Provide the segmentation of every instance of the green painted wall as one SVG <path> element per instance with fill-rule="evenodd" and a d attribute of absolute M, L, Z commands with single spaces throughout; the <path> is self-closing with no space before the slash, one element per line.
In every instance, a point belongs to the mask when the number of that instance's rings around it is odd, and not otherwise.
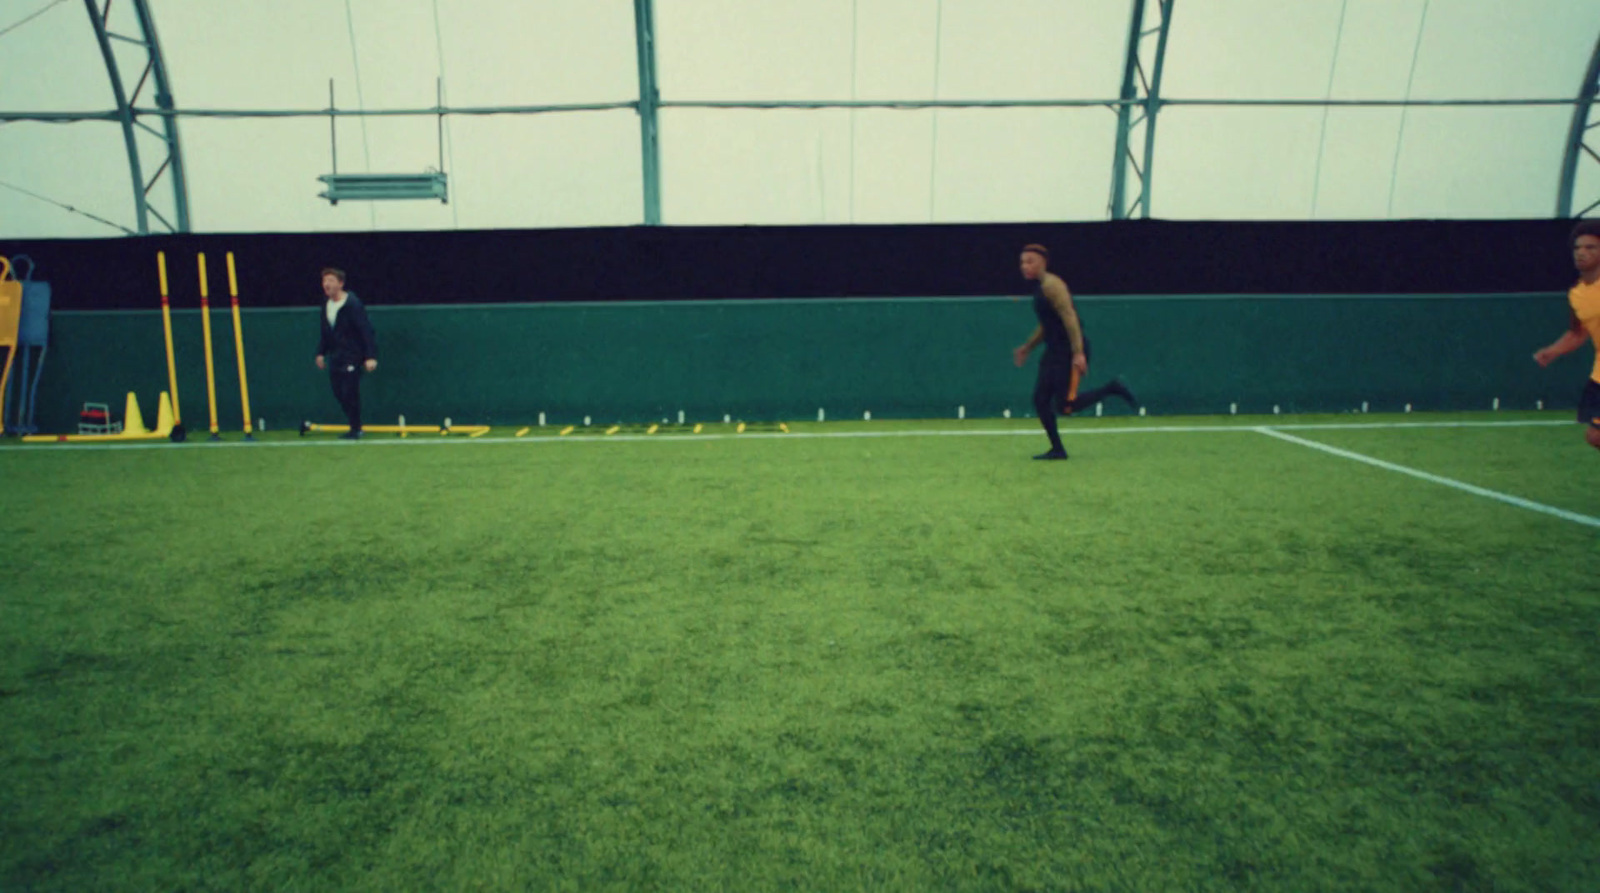
<path fill-rule="evenodd" d="M 984 298 L 491 305 L 369 308 L 380 338 L 380 370 L 363 385 L 367 422 L 438 423 L 447 415 L 458 423 L 525 424 L 545 411 L 549 423 L 658 421 L 683 410 L 691 420 L 813 419 L 822 407 L 830 418 L 952 417 L 963 404 L 969 417 L 1027 414 L 1035 368 L 1015 369 L 1009 354 L 1034 326 L 1026 298 Z M 1541 371 L 1529 355 L 1562 333 L 1567 317 L 1564 295 L 1525 294 L 1484 296 L 1080 297 L 1078 302 L 1095 350 L 1089 383 L 1121 374 L 1156 415 L 1258 412 L 1347 411 L 1367 401 L 1373 411 L 1487 409 L 1497 396 L 1505 408 L 1571 407 L 1592 360 L 1588 350 Z M 39 398 L 38 421 L 45 432 L 75 431 L 77 409 L 87 399 L 121 406 L 127 390 L 136 390 L 150 424 L 166 377 L 159 312 L 57 312 Z M 274 429 L 341 419 L 325 378 L 311 363 L 318 332 L 318 308 L 246 310 L 243 314 L 253 413 Z M 174 311 L 182 415 L 192 433 L 208 427 L 199 311 Z M 225 432 L 242 428 L 231 315 L 213 310 L 219 420 Z"/>

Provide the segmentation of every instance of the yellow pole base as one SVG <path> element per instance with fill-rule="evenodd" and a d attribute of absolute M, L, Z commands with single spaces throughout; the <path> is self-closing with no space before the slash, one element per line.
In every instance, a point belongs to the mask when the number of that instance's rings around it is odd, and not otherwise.
<path fill-rule="evenodd" d="M 150 431 L 144 426 L 135 395 L 129 392 L 123 432 L 116 434 L 90 434 L 31 435 L 21 438 L 24 443 L 107 443 L 169 439 L 174 426 L 172 406 L 167 392 L 161 392 L 158 401 L 158 424 L 156 430 Z"/>

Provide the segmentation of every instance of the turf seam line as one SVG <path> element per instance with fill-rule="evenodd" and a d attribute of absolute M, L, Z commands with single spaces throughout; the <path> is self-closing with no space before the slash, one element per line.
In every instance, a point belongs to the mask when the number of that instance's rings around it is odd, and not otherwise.
<path fill-rule="evenodd" d="M 184 444 L 161 442 L 0 445 L 0 451 L 61 452 L 83 450 L 136 450 L 199 448 L 208 450 L 222 448 L 322 447 L 359 448 L 363 446 L 426 446 L 472 444 L 617 443 L 639 442 L 662 443 L 693 441 L 850 439 L 931 437 L 1040 436 L 1038 427 L 1008 429 L 868 431 L 711 433 L 674 435 L 592 435 L 454 438 L 366 438 L 359 442 L 313 439 L 242 441 Z M 1572 426 L 1571 420 L 1490 420 L 1462 421 L 1367 423 L 1293 423 L 1270 426 L 1275 430 L 1377 430 L 1447 428 L 1502 428 Z M 1157 433 L 1257 433 L 1263 428 L 1246 424 L 1132 426 L 1095 428 L 1062 427 L 1061 436 Z"/>
<path fill-rule="evenodd" d="M 1551 516 L 1574 523 L 1600 528 L 1600 518 L 1593 517 L 1540 503 L 1520 497 L 1412 468 L 1289 434 L 1274 427 L 1258 426 L 1254 430 L 1264 435 L 1340 457 L 1463 491 L 1475 495 Z"/>

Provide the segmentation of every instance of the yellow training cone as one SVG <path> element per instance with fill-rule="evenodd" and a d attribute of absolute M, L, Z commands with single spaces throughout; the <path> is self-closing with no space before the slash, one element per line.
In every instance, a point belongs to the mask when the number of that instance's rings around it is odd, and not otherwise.
<path fill-rule="evenodd" d="M 149 434 L 149 430 L 144 425 L 141 412 L 134 392 L 129 392 L 127 397 L 122 435 L 127 436 L 133 436 Z"/>
<path fill-rule="evenodd" d="M 157 429 L 151 433 L 164 437 L 169 436 L 174 426 L 174 412 L 167 392 L 161 392 L 159 397 Z"/>

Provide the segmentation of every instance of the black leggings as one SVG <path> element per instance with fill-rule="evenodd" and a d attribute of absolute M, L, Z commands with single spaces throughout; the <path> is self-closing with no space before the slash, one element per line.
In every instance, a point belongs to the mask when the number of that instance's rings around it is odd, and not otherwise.
<path fill-rule="evenodd" d="M 1047 347 L 1040 363 L 1033 396 L 1033 406 L 1042 423 L 1047 417 L 1051 423 L 1045 425 L 1047 433 L 1053 426 L 1054 416 L 1065 409 L 1071 396 L 1074 383 L 1072 366 L 1073 354 L 1070 347 L 1060 352 L 1056 352 Z M 1084 337 L 1084 354 L 1087 360 L 1093 357 L 1089 340 Z"/>
<path fill-rule="evenodd" d="M 1072 392 L 1073 378 L 1070 356 L 1064 361 L 1051 359 L 1047 356 L 1040 366 L 1032 399 L 1034 409 L 1041 421 L 1048 419 L 1052 420 L 1066 405 Z"/>

